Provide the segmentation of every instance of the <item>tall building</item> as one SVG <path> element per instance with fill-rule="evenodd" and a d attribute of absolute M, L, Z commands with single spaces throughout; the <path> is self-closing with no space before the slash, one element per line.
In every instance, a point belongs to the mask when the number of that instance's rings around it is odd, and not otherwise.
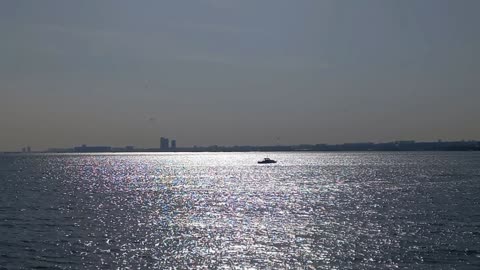
<path fill-rule="evenodd" d="M 165 150 L 169 149 L 169 139 L 164 137 L 161 137 L 160 140 L 160 148 L 161 150 Z"/>
<path fill-rule="evenodd" d="M 171 149 L 176 149 L 176 140 L 174 139 L 172 139 L 171 144 Z"/>

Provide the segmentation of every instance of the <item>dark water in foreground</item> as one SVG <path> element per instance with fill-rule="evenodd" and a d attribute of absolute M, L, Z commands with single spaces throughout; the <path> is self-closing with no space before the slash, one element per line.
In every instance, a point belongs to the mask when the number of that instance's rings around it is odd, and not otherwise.
<path fill-rule="evenodd" d="M 276 164 L 258 166 L 256 162 L 265 156 L 261 153 L 228 153 L 105 155 L 56 155 L 0 156 L 0 269 L 56 268 L 61 269 L 142 269 L 195 268 L 243 269 L 365 269 L 407 268 L 412 269 L 480 269 L 480 153 L 462 153 L 424 152 L 420 153 L 273 153 L 269 156 L 280 161 Z"/>

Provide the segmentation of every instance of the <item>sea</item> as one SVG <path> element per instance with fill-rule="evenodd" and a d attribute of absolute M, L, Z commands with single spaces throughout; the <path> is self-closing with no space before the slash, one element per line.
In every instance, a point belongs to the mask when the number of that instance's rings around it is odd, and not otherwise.
<path fill-rule="evenodd" d="M 480 152 L 250 152 L 246 153 L 139 153 L 117 154 L 0 154 L 0 269 L 480 269 Z M 265 157 L 277 160 L 277 164 L 256 164 Z"/>

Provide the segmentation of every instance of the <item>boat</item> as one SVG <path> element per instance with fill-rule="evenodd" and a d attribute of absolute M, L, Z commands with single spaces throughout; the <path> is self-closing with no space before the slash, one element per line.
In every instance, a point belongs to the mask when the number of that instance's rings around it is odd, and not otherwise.
<path fill-rule="evenodd" d="M 258 161 L 258 164 L 268 164 L 274 163 L 278 162 L 269 158 L 264 158 L 264 160 L 260 161 Z"/>

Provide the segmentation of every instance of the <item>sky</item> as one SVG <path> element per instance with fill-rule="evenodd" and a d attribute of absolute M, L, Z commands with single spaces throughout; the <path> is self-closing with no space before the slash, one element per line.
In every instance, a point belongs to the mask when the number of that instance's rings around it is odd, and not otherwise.
<path fill-rule="evenodd" d="M 417 141 L 480 139 L 480 88 L 480 21 L 478 0 L 347 0 L 343 1 L 303 0 L 201 0 L 129 1 L 123 0 L 43 1 L 0 0 L 0 150 L 13 151 L 29 145 L 35 150 L 84 144 L 121 146 L 158 147 L 160 136 L 175 138 L 179 146 L 204 145 L 258 145 L 316 143 L 381 142 L 412 139 Z"/>

